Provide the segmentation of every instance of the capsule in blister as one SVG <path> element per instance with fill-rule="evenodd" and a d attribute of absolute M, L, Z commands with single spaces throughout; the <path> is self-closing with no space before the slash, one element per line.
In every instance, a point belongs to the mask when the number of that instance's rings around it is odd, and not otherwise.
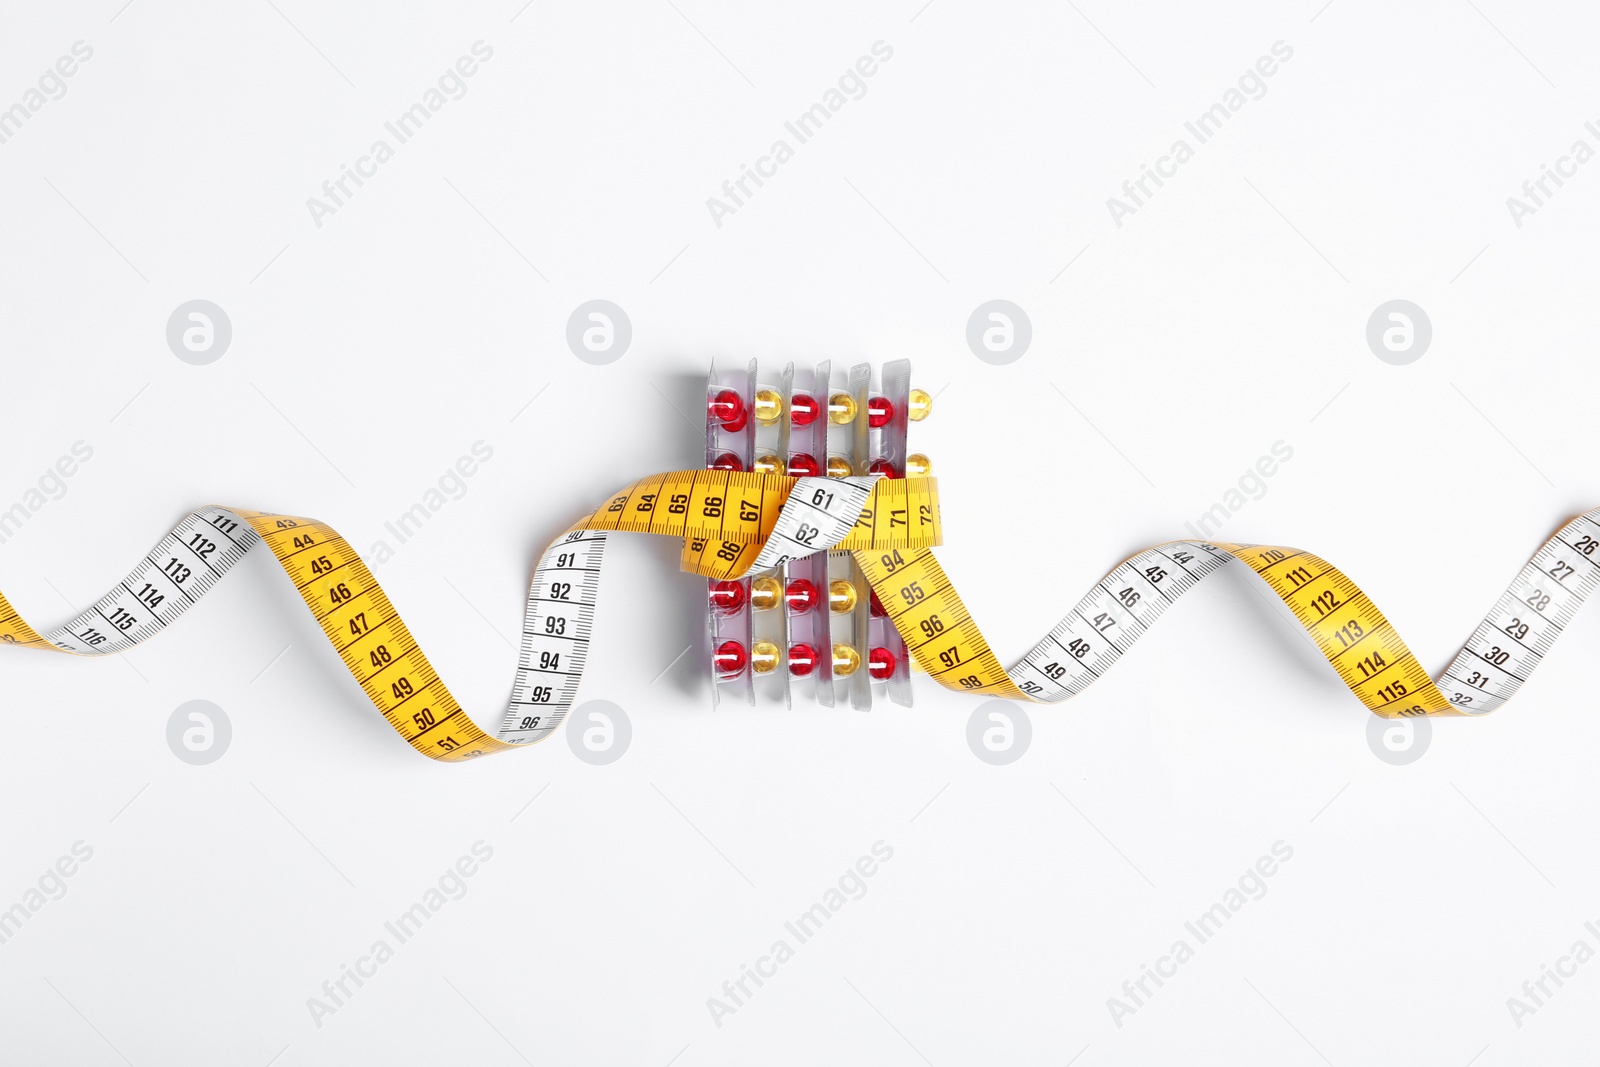
<path fill-rule="evenodd" d="M 744 430 L 746 425 L 746 403 L 738 390 L 731 388 L 726 388 L 714 392 L 708 401 L 708 415 L 711 420 L 720 423 L 722 429 L 729 433 L 738 433 Z"/>
<path fill-rule="evenodd" d="M 725 616 L 735 615 L 744 608 L 748 601 L 748 594 L 745 581 L 737 580 L 710 580 L 708 587 L 709 606 L 714 613 Z"/>
<path fill-rule="evenodd" d="M 782 653 L 778 645 L 770 641 L 764 640 L 758 640 L 752 645 L 751 654 L 751 669 L 757 674 L 765 675 L 776 671 L 782 660 Z"/>
<path fill-rule="evenodd" d="M 854 611 L 857 601 L 856 587 L 849 580 L 834 580 L 829 583 L 829 603 L 830 611 L 836 614 L 848 614 Z"/>
<path fill-rule="evenodd" d="M 745 645 L 736 640 L 730 639 L 721 642 L 717 645 L 713 654 L 713 665 L 718 677 L 722 679 L 732 679 L 740 677 L 748 664 L 749 658 Z"/>
<path fill-rule="evenodd" d="M 778 606 L 782 599 L 782 585 L 776 577 L 769 574 L 751 579 L 750 598 L 751 607 L 758 611 L 766 611 Z"/>
<path fill-rule="evenodd" d="M 790 615 L 803 614 L 814 609 L 822 598 L 815 582 L 805 578 L 798 578 L 788 582 L 785 588 L 785 602 Z"/>
<path fill-rule="evenodd" d="M 799 428 L 809 427 L 816 421 L 820 413 L 820 405 L 817 399 L 808 393 L 796 392 L 790 399 L 790 417 L 792 426 Z"/>
<path fill-rule="evenodd" d="M 764 425 L 773 425 L 781 419 L 783 411 L 782 394 L 779 390 L 763 386 L 756 391 L 754 399 L 754 415 L 757 422 Z"/>
<path fill-rule="evenodd" d="M 910 421 L 921 421 L 931 414 L 932 398 L 925 390 L 914 388 L 909 391 L 907 403 L 907 416 Z"/>
<path fill-rule="evenodd" d="M 836 425 L 849 425 L 854 421 L 858 408 L 856 400 L 847 392 L 840 392 L 830 395 L 828 406 L 829 420 Z"/>
<path fill-rule="evenodd" d="M 808 643 L 801 642 L 790 646 L 788 653 L 788 659 L 790 674 L 796 677 L 807 677 L 811 675 L 818 665 L 818 656 L 815 648 Z"/>
<path fill-rule="evenodd" d="M 871 677 L 875 680 L 887 680 L 895 673 L 897 662 L 896 656 L 884 647 L 872 647 L 869 654 L 868 667 Z"/>

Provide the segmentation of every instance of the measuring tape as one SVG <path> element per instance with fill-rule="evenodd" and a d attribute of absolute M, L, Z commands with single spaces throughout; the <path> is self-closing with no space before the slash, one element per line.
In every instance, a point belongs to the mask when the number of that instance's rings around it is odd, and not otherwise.
<path fill-rule="evenodd" d="M 1600 579 L 1600 508 L 1568 521 L 1528 562 L 1437 681 L 1433 680 L 1380 611 L 1352 580 L 1319 556 L 1291 547 L 1203 541 L 1174 541 L 1137 553 L 1107 575 L 1009 671 L 1000 664 L 930 551 L 857 552 L 862 567 L 918 663 L 945 687 L 1054 704 L 1078 694 L 1107 672 L 1178 598 L 1233 559 L 1246 564 L 1282 599 L 1347 686 L 1369 710 L 1382 717 L 1486 713 L 1502 705 L 1529 676 Z"/>
<path fill-rule="evenodd" d="M 607 533 L 615 530 L 685 539 L 684 568 L 723 580 L 749 572 L 764 548 L 801 553 L 821 548 L 917 551 L 940 541 L 936 488 L 931 480 L 801 479 L 779 475 L 700 470 L 669 473 L 635 481 L 568 529 L 539 558 L 526 600 L 517 674 L 505 714 L 493 736 L 478 727 L 450 693 L 370 570 L 347 541 L 325 522 L 305 517 L 212 506 L 188 514 L 122 581 L 84 613 L 41 635 L 0 594 L 0 643 L 100 657 L 126 651 L 166 629 L 255 547 L 263 543 L 277 559 L 349 671 L 390 725 L 418 751 L 436 760 L 459 761 L 544 739 L 558 727 L 574 701 L 588 655 Z"/>
<path fill-rule="evenodd" d="M 505 715 L 493 736 L 477 726 L 448 691 L 365 563 L 333 527 L 311 518 L 213 506 L 190 513 L 120 583 L 84 613 L 41 635 L 0 594 L 0 643 L 94 656 L 122 653 L 167 628 L 259 543 L 274 554 L 353 677 L 396 732 L 430 759 L 459 761 L 541 740 L 557 729 L 575 699 L 588 654 L 607 534 L 618 530 L 684 539 L 683 567 L 711 578 L 728 579 L 828 550 L 851 552 L 919 665 L 943 686 L 959 691 L 1054 703 L 1076 696 L 1107 671 L 1177 599 L 1234 558 L 1252 569 L 1288 606 L 1352 692 L 1375 714 L 1388 717 L 1492 711 L 1517 691 L 1600 580 L 1600 508 L 1567 522 L 1530 560 L 1436 683 L 1377 608 L 1349 578 L 1316 555 L 1289 547 L 1179 540 L 1139 552 L 1109 573 L 1015 667 L 1003 667 L 930 550 L 942 540 L 937 487 L 933 478 L 799 478 L 698 469 L 637 480 L 569 528 L 539 559 L 527 596 L 517 674 Z"/>

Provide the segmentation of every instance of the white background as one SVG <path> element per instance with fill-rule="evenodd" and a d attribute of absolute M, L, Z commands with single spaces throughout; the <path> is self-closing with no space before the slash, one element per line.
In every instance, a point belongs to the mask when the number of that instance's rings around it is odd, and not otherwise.
<path fill-rule="evenodd" d="M 1295 454 L 1222 533 L 1313 548 L 1357 579 L 1437 669 L 1558 520 L 1600 502 L 1600 467 L 1588 440 L 1600 164 L 1589 164 L 1518 228 L 1505 203 L 1600 118 L 1596 15 L 1575 5 L 1474 2 L 1154 5 L 989 3 L 746 5 L 699 0 L 316 6 L 299 0 L 107 0 L 8 13 L 0 37 L 0 108 L 82 39 L 94 57 L 0 149 L 3 509 L 81 439 L 95 455 L 0 551 L 4 592 L 41 627 L 91 603 L 186 509 L 210 501 L 320 516 L 365 551 L 479 439 L 494 459 L 377 573 L 456 694 L 492 725 L 510 682 L 523 586 L 534 555 L 566 523 L 633 476 L 700 463 L 696 405 L 709 359 L 912 361 L 937 410 L 913 435 L 940 475 L 948 545 L 939 554 L 1004 659 L 1020 655 L 1107 567 L 1198 517 L 1279 439 Z M 0 952 L 0 1060 L 43 1064 L 672 1063 L 1485 1064 L 1574 1061 L 1595 1040 L 1600 964 L 1586 964 L 1518 1027 L 1505 1003 L 1600 920 L 1591 648 L 1600 623 L 1585 615 L 1510 709 L 1483 720 L 1440 720 L 1420 761 L 1392 767 L 1368 749 L 1366 714 L 1256 587 L 1231 573 L 1191 596 L 1095 689 L 1065 708 L 1032 708 L 1032 747 L 1009 767 L 981 763 L 965 742 L 974 702 L 919 679 L 914 710 L 712 709 L 699 652 L 668 663 L 701 632 L 700 581 L 675 573 L 673 544 L 614 541 L 585 694 L 627 709 L 633 747 L 606 768 L 581 763 L 563 740 L 463 767 L 430 765 L 394 736 L 343 670 L 269 557 L 252 558 L 173 631 L 118 662 L 5 655 L 0 909 L 81 839 L 95 854 Z M 306 1005 L 479 839 L 495 850 L 468 887 L 319 1027 Z M 305 205 L 480 39 L 495 53 L 425 128 L 319 228 Z M 879 839 L 895 850 L 867 888 L 719 1027 L 706 1006 Z M 1139 212 L 1115 225 L 1105 205 L 1281 39 L 1294 56 Z M 894 56 L 745 206 L 716 226 L 705 205 L 881 39 Z M 1119 1028 L 1107 1005 L 1280 839 L 1295 852 L 1253 900 Z M 566 317 L 590 298 L 615 300 L 632 317 L 633 345 L 610 367 L 582 364 L 565 346 Z M 966 317 L 993 297 L 1027 309 L 1033 346 L 1011 366 L 984 365 L 966 347 Z M 1409 367 L 1380 363 L 1364 341 L 1367 316 L 1395 297 L 1427 310 L 1433 345 Z M 222 760 L 192 768 L 167 749 L 167 717 L 191 698 L 219 703 L 235 733 Z M 221 360 L 191 367 L 167 349 L 167 316 L 196 297 L 225 308 L 235 336 Z"/>

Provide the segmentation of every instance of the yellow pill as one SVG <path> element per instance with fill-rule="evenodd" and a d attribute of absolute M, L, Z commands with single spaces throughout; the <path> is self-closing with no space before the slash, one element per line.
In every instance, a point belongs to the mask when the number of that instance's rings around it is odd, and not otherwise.
<path fill-rule="evenodd" d="M 906 460 L 906 477 L 927 477 L 931 472 L 931 462 L 926 455 L 919 453 L 911 453 Z"/>
<path fill-rule="evenodd" d="M 764 474 L 783 473 L 784 468 L 782 463 L 777 456 L 768 454 L 757 457 L 754 463 L 754 472 Z"/>
<path fill-rule="evenodd" d="M 907 417 L 912 421 L 920 421 L 926 418 L 931 412 L 932 397 L 924 389 L 913 389 L 909 391 Z"/>
<path fill-rule="evenodd" d="M 756 674 L 765 674 L 773 672 L 780 665 L 781 655 L 778 646 L 772 642 L 764 640 L 758 640 L 752 644 L 751 667 Z"/>
<path fill-rule="evenodd" d="M 845 677 L 853 674 L 860 667 L 860 655 L 852 646 L 836 642 L 833 647 L 833 672 L 836 676 Z"/>
<path fill-rule="evenodd" d="M 827 473 L 829 477 L 841 478 L 850 476 L 853 472 L 851 464 L 848 458 L 841 456 L 829 456 L 827 463 Z"/>
<path fill-rule="evenodd" d="M 828 405 L 830 421 L 837 425 L 848 425 L 855 419 L 857 412 L 857 405 L 855 399 L 848 394 L 840 392 L 830 396 Z"/>
<path fill-rule="evenodd" d="M 855 587 L 849 580 L 833 580 L 829 586 L 829 609 L 836 614 L 845 614 L 854 610 L 857 602 L 857 595 Z"/>
<path fill-rule="evenodd" d="M 769 576 L 756 578 L 752 580 L 749 600 L 752 607 L 757 610 L 767 610 L 777 607 L 782 601 L 782 588 L 780 582 L 775 578 Z"/>
<path fill-rule="evenodd" d="M 776 390 L 768 388 L 757 389 L 754 399 L 754 415 L 758 422 L 769 425 L 776 422 L 781 418 L 783 409 L 783 402 L 781 394 Z"/>

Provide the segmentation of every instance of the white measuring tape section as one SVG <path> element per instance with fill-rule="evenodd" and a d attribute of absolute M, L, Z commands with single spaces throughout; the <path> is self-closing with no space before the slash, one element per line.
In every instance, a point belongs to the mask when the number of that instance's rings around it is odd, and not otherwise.
<path fill-rule="evenodd" d="M 806 477 L 798 479 L 758 557 L 748 571 L 757 572 L 780 566 L 814 553 L 831 549 L 843 541 L 856 524 L 881 474 L 842 477 Z"/>

